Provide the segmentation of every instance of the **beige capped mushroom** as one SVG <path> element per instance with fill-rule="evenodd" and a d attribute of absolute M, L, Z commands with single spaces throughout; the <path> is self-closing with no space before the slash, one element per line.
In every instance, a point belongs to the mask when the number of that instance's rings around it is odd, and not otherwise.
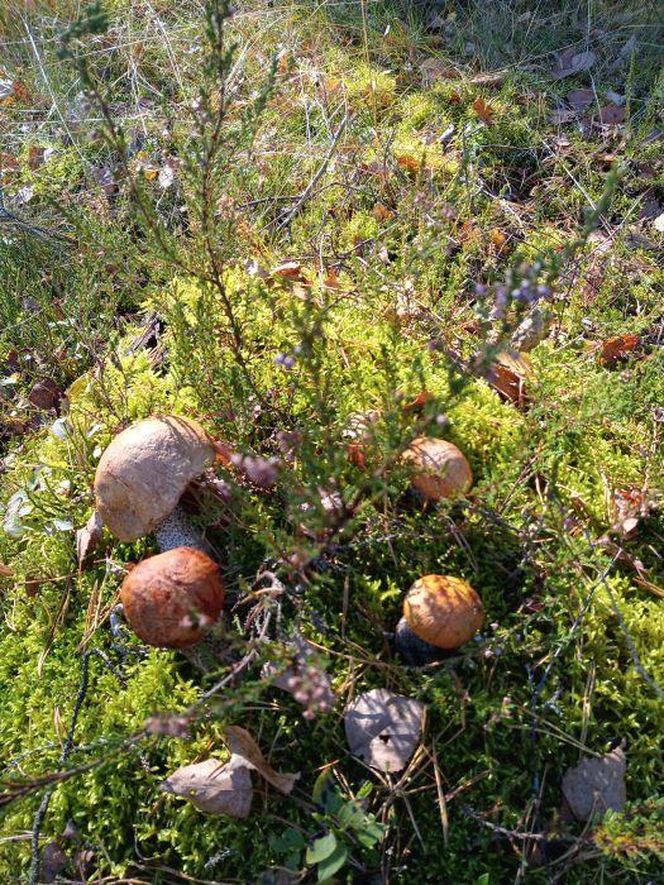
<path fill-rule="evenodd" d="M 97 511 L 111 532 L 122 541 L 132 541 L 154 531 L 162 550 L 180 546 L 201 546 L 201 542 L 178 503 L 189 483 L 203 472 L 215 459 L 214 444 L 202 427 L 194 420 L 177 416 L 148 418 L 133 424 L 115 437 L 101 457 L 97 468 L 94 485 Z"/>

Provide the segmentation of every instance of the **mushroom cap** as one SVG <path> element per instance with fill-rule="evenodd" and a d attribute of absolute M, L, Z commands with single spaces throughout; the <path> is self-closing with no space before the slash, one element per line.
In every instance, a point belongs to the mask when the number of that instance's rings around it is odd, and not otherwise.
<path fill-rule="evenodd" d="M 190 481 L 202 473 L 215 459 L 214 445 L 204 430 L 196 421 L 181 417 L 172 416 L 160 418 L 149 418 L 133 424 L 114 438 L 101 457 L 97 468 L 94 486 L 97 510 L 112 533 L 122 541 L 132 541 L 149 533 L 173 511 Z"/>
<path fill-rule="evenodd" d="M 405 598 L 403 610 L 404 616 L 409 626 L 418 637 L 426 642 L 443 649 L 456 649 L 471 639 L 481 627 L 484 619 L 484 609 L 480 598 L 468 582 L 461 578 L 437 575 L 425 575 L 414 583 Z"/>
<path fill-rule="evenodd" d="M 411 481 L 414 488 L 428 501 L 437 501 L 443 498 L 453 498 L 465 494 L 473 483 L 471 467 L 463 454 L 453 443 L 436 438 L 426 437 L 417 437 L 403 453 L 403 460 L 412 465 L 414 469 Z"/>
<path fill-rule="evenodd" d="M 224 589 L 218 565 L 206 554 L 193 548 L 179 547 L 141 561 L 126 577 L 121 588 L 120 596 L 127 622 L 142 640 L 153 646 L 169 648 L 183 648 L 196 644 L 212 627 L 218 618 L 224 603 Z"/>

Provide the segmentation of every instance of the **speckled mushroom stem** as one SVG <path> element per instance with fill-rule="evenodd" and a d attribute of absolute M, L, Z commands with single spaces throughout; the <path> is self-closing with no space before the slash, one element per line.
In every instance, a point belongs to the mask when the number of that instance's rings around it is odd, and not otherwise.
<path fill-rule="evenodd" d="M 158 524 L 154 530 L 154 534 L 160 550 L 164 552 L 180 547 L 191 547 L 209 554 L 209 548 L 202 536 L 193 526 L 187 514 L 179 504 L 167 517 Z"/>
<path fill-rule="evenodd" d="M 408 666 L 419 667 L 441 660 L 446 656 L 444 651 L 420 638 L 414 632 L 403 616 L 397 624 L 394 636 L 394 647 Z"/>

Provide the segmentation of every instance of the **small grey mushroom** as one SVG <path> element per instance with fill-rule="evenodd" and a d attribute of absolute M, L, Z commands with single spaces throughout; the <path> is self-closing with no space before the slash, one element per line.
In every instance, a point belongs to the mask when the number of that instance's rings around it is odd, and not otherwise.
<path fill-rule="evenodd" d="M 205 542 L 191 524 L 179 501 L 190 482 L 215 461 L 215 447 L 213 441 L 196 421 L 178 416 L 148 418 L 133 424 L 115 437 L 102 455 L 97 468 L 94 485 L 97 511 L 110 531 L 121 541 L 132 541 L 153 532 L 162 551 L 184 546 L 205 550 Z"/>

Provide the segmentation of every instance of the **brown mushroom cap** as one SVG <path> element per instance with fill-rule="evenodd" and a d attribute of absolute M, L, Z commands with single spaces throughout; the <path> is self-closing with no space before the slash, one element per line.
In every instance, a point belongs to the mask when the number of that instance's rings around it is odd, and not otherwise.
<path fill-rule="evenodd" d="M 467 581 L 456 577 L 436 575 L 426 575 L 416 581 L 410 589 L 404 602 L 403 612 L 408 625 L 419 638 L 439 648 L 456 649 L 471 639 L 481 627 L 484 619 L 484 610 L 480 597 Z"/>
<path fill-rule="evenodd" d="M 417 437 L 403 453 L 403 460 L 413 466 L 414 470 L 411 482 L 413 486 L 426 500 L 437 501 L 442 498 L 453 498 L 463 495 L 471 487 L 473 480 L 471 468 L 463 453 L 453 444 L 441 439 L 426 437 Z"/>
<path fill-rule="evenodd" d="M 122 541 L 130 541 L 148 534 L 173 511 L 190 481 L 202 473 L 215 459 L 215 450 L 212 442 L 202 427 L 191 419 L 173 416 L 160 418 L 151 418 L 135 423 L 114 438 L 100 459 L 96 473 L 94 486 L 97 510 L 112 533 Z"/>
<path fill-rule="evenodd" d="M 125 578 L 120 594 L 126 620 L 137 635 L 150 645 L 169 648 L 184 648 L 195 644 L 210 630 L 219 617 L 224 601 L 224 590 L 218 565 L 203 552 L 190 547 L 180 547 L 141 561 Z"/>

